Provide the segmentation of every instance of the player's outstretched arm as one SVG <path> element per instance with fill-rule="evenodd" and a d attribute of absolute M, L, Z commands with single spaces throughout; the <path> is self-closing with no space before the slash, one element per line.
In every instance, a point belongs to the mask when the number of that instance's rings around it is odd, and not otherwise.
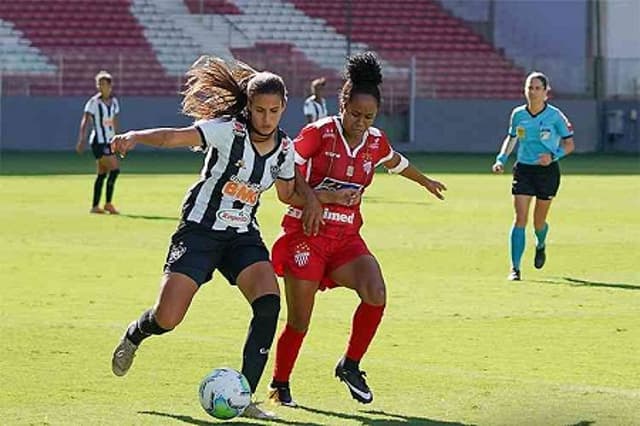
<path fill-rule="evenodd" d="M 162 148 L 193 147 L 202 146 L 202 140 L 199 131 L 194 127 L 187 127 L 185 128 L 160 128 L 132 131 L 117 135 L 111 140 L 111 146 L 113 151 L 123 156 L 129 151 L 133 149 L 138 142 L 147 145 Z"/>
<path fill-rule="evenodd" d="M 385 168 L 387 168 L 390 173 L 398 174 L 421 185 L 437 198 L 444 201 L 444 196 L 442 192 L 447 190 L 446 186 L 441 182 L 431 179 L 420 172 L 416 167 L 411 164 L 407 158 L 396 152 L 395 151 L 392 158 L 383 164 Z"/>

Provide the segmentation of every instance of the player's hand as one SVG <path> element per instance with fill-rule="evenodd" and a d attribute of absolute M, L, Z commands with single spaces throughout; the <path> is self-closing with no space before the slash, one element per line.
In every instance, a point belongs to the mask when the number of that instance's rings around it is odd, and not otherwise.
<path fill-rule="evenodd" d="M 124 158 L 127 152 L 135 148 L 136 143 L 134 139 L 134 132 L 127 132 L 127 133 L 116 135 L 111 139 L 110 144 L 112 152 L 119 154 L 121 158 Z"/>
<path fill-rule="evenodd" d="M 551 154 L 547 153 L 543 153 L 538 156 L 538 164 L 542 166 L 546 166 L 550 165 L 552 161 L 552 157 Z"/>
<path fill-rule="evenodd" d="M 77 153 L 78 154 L 82 154 L 84 151 L 84 144 L 80 141 L 81 142 L 77 142 L 75 149 L 75 150 Z"/>
<path fill-rule="evenodd" d="M 497 161 L 493 164 L 492 168 L 492 172 L 498 174 L 500 174 L 504 172 L 504 167 L 503 163 Z"/>
<path fill-rule="evenodd" d="M 441 200 L 444 200 L 444 196 L 441 192 L 447 190 L 446 186 L 442 183 L 438 181 L 432 180 L 427 178 L 427 181 L 425 185 L 424 185 L 426 189 L 430 192 L 436 197 Z"/>
<path fill-rule="evenodd" d="M 361 192 L 356 189 L 340 189 L 331 193 L 332 197 L 332 203 L 341 205 L 346 206 L 350 206 L 357 205 L 361 200 Z"/>
<path fill-rule="evenodd" d="M 324 210 L 321 203 L 315 195 L 310 195 L 306 200 L 302 215 L 302 222 L 305 235 L 310 236 L 314 236 L 318 234 L 321 225 L 324 225 L 323 214 Z"/>

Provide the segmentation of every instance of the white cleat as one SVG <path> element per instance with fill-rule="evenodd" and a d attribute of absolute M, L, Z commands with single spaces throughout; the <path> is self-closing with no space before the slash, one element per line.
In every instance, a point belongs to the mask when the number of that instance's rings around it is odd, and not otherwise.
<path fill-rule="evenodd" d="M 242 412 L 241 417 L 257 419 L 264 420 L 274 420 L 279 419 L 275 413 L 261 409 L 256 402 L 253 402 Z"/>
<path fill-rule="evenodd" d="M 118 345 L 115 349 L 112 358 L 112 371 L 117 376 L 124 376 L 128 371 L 132 365 L 135 353 L 138 347 L 127 338 L 125 333 Z"/>

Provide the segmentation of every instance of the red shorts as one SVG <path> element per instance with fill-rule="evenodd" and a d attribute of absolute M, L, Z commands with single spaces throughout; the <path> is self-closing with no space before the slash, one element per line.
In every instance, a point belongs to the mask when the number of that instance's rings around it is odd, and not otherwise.
<path fill-rule="evenodd" d="M 272 262 L 277 276 L 284 276 L 285 270 L 297 279 L 320 282 L 319 290 L 324 290 L 338 285 L 329 278 L 332 271 L 349 262 L 363 255 L 371 254 L 362 237 L 358 234 L 347 236 L 341 239 L 330 238 L 323 236 L 307 236 L 301 231 L 288 234 L 283 234 L 275 242 L 272 249 Z"/>

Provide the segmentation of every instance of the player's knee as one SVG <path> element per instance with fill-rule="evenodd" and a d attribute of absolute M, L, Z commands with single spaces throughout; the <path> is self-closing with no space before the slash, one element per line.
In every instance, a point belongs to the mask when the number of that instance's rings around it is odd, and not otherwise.
<path fill-rule="evenodd" d="M 302 315 L 297 315 L 292 313 L 287 319 L 287 324 L 292 328 L 298 332 L 302 333 L 306 333 L 309 327 L 310 321 L 309 315 L 304 314 Z"/>
<path fill-rule="evenodd" d="M 366 303 L 376 306 L 385 305 L 386 303 L 386 289 L 383 281 L 376 280 L 365 282 L 360 288 L 359 294 L 362 300 Z"/>
<path fill-rule="evenodd" d="M 279 295 L 273 294 L 267 294 L 262 296 L 261 296 L 254 300 L 251 305 L 252 307 L 254 318 L 259 318 L 267 320 L 277 319 L 280 311 L 280 299 Z"/>
<path fill-rule="evenodd" d="M 515 226 L 518 227 L 526 227 L 527 223 L 527 219 L 526 215 L 524 216 L 516 216 L 514 223 Z"/>
<path fill-rule="evenodd" d="M 186 313 L 179 310 L 171 309 L 163 309 L 159 308 L 155 310 L 154 316 L 156 323 L 163 329 L 167 330 L 171 330 L 180 324 L 183 319 Z"/>

